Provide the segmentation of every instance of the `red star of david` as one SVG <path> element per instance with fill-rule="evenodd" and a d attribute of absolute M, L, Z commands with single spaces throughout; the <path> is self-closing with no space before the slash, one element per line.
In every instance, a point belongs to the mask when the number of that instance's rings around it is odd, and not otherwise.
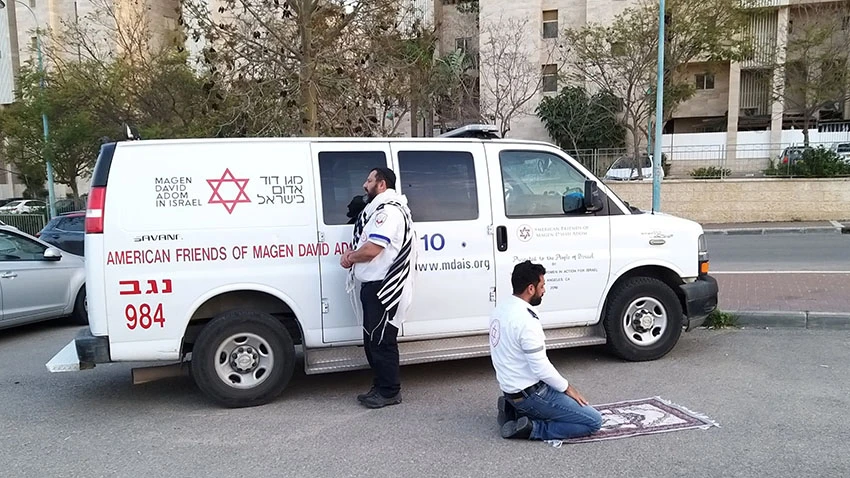
<path fill-rule="evenodd" d="M 228 167 L 219 179 L 207 179 L 208 184 L 214 190 L 208 203 L 211 204 L 223 204 L 225 208 L 231 215 L 237 203 L 252 203 L 245 191 L 249 179 L 236 179 Z M 238 189 L 235 199 L 224 199 L 219 190 L 225 183 L 234 183 Z"/>

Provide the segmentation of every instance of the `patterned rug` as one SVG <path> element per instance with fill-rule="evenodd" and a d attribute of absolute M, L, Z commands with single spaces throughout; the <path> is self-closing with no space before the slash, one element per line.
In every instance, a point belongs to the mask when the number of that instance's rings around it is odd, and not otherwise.
<path fill-rule="evenodd" d="M 685 408 L 658 397 L 639 400 L 632 400 L 600 405 L 592 405 L 601 413 L 603 421 L 602 428 L 596 433 L 586 437 L 563 440 L 549 440 L 548 443 L 558 448 L 565 444 L 581 443 L 614 439 L 692 429 L 707 429 L 713 427 L 719 427 L 719 424 L 704 415 L 693 412 Z"/>

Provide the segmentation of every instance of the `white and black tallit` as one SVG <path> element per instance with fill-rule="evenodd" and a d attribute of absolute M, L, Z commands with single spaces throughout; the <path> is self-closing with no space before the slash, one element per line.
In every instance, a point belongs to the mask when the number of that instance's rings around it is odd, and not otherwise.
<path fill-rule="evenodd" d="M 359 216 L 354 226 L 352 248 L 356 248 L 365 227 L 377 212 L 387 207 L 396 207 L 404 215 L 405 225 L 403 240 L 397 256 L 390 267 L 378 293 L 378 298 L 385 307 L 385 314 L 375 330 L 367 331 L 371 337 L 380 326 L 382 339 L 383 331 L 388 324 L 399 328 L 412 302 L 417 251 L 416 243 L 411 214 L 405 196 L 397 194 L 394 190 L 389 190 L 376 198 L 366 206 Z M 354 277 L 354 266 L 349 271 L 347 290 L 351 296 L 353 306 L 358 318 L 358 323 L 363 324 L 362 307 L 359 296 L 359 288 Z"/>

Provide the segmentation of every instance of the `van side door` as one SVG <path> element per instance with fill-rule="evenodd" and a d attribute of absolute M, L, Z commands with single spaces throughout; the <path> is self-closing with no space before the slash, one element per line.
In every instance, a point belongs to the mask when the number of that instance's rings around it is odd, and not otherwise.
<path fill-rule="evenodd" d="M 403 337 L 421 337 L 486 331 L 494 305 L 495 281 L 493 242 L 489 234 L 492 218 L 486 160 L 481 142 L 453 142 L 399 142 L 391 144 L 400 192 L 407 196 L 415 228 L 418 254 L 413 304 L 403 326 Z"/>
<path fill-rule="evenodd" d="M 350 296 L 346 291 L 346 281 L 349 271 L 339 265 L 340 255 L 351 246 L 353 226 L 357 218 L 356 202 L 365 194 L 363 184 L 374 167 L 388 167 L 390 155 L 389 144 L 382 142 L 336 142 L 330 141 L 312 143 L 312 154 L 317 196 L 318 234 L 321 242 L 326 245 L 328 253 L 320 256 L 321 293 L 322 301 L 322 335 L 324 343 L 362 342 L 363 332 L 362 326 L 357 319 Z"/>
<path fill-rule="evenodd" d="M 493 208 L 495 231 L 497 287 L 497 300 L 503 300 L 512 293 L 510 280 L 513 266 L 527 259 L 546 267 L 546 291 L 539 309 L 544 327 L 593 324 L 598 321 L 600 309 L 610 270 L 610 224 L 606 198 L 603 210 L 593 213 L 582 211 L 564 213 L 564 196 L 582 202 L 586 180 L 595 178 L 588 172 L 570 162 L 555 148 L 536 145 L 515 145 L 493 142 L 485 145 L 490 163 L 490 179 L 493 190 Z"/>

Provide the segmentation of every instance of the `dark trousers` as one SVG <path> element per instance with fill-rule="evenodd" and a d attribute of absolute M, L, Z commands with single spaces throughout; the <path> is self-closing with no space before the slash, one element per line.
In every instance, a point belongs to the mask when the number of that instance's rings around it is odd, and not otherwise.
<path fill-rule="evenodd" d="M 363 310 L 364 336 L 364 348 L 368 362 L 374 373 L 373 383 L 380 395 L 386 398 L 392 397 L 399 393 L 400 389 L 399 366 L 399 356 L 397 340 L 398 329 L 392 325 L 381 323 L 385 310 L 377 295 L 381 285 L 380 281 L 362 283 L 360 294 Z"/>

